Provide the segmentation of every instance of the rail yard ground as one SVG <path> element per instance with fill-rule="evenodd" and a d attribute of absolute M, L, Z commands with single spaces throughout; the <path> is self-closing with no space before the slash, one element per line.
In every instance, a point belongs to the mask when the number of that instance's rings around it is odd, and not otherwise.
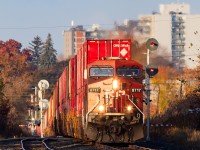
<path fill-rule="evenodd" d="M 12 139 L 0 140 L 0 149 L 2 150 L 6 150 L 10 149 L 11 150 L 22 149 L 26 150 L 27 149 L 50 149 L 54 150 L 59 149 L 65 150 L 64 149 L 84 150 L 82 149 L 89 150 L 103 150 L 107 149 L 112 150 L 122 150 L 120 149 L 127 150 L 136 150 L 140 149 L 145 150 L 149 149 L 160 150 L 198 150 L 199 148 L 199 143 L 198 141 L 191 143 L 190 138 L 189 140 L 185 139 L 185 136 L 177 129 L 167 129 L 170 130 L 174 130 L 178 131 L 177 135 L 167 137 L 166 134 L 160 135 L 151 133 L 151 140 L 149 141 L 144 140 L 146 139 L 139 140 L 132 143 L 103 143 L 105 144 L 88 141 L 84 141 L 70 137 L 54 137 L 42 139 L 38 137 L 24 137 L 16 139 Z M 198 133 L 197 132 L 196 138 L 200 137 Z M 165 128 L 163 131 L 162 133 L 165 133 Z"/>
<path fill-rule="evenodd" d="M 176 149 L 190 150 L 192 150 L 190 149 L 196 150 L 200 149 L 200 131 L 187 128 L 168 127 L 151 127 L 151 140 L 156 143 L 161 144 L 161 143 L 165 143 L 166 147 L 167 146 L 173 145 L 171 146 L 178 148 Z"/>

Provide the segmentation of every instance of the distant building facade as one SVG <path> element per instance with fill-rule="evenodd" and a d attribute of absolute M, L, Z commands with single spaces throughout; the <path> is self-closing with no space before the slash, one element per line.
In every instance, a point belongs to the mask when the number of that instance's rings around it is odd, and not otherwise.
<path fill-rule="evenodd" d="M 150 38 L 155 38 L 159 41 L 160 49 L 156 51 L 158 55 L 165 56 L 170 60 L 175 68 L 179 69 L 188 68 L 192 68 L 196 67 L 198 63 L 198 59 L 197 57 L 199 53 L 200 43 L 199 44 L 200 36 L 200 15 L 194 15 L 190 14 L 190 4 L 169 4 L 165 5 L 160 5 L 160 13 L 156 13 L 149 15 L 141 16 L 139 19 L 138 28 L 141 34 L 137 37 L 139 42 L 146 42 Z"/>
<path fill-rule="evenodd" d="M 69 59 L 73 56 L 76 55 L 78 49 L 80 49 L 82 45 L 85 41 L 85 29 L 84 31 L 83 26 L 75 26 L 77 27 L 73 27 L 68 31 L 64 31 L 64 57 L 65 59 Z"/>

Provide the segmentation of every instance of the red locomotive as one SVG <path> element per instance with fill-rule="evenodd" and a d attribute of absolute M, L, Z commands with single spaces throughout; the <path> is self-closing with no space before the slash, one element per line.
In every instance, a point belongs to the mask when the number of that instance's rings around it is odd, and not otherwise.
<path fill-rule="evenodd" d="M 118 40 L 88 40 L 83 44 L 82 48 L 78 51 L 76 56 L 71 59 L 57 82 L 50 100 L 49 108 L 45 113 L 44 125 L 47 131 L 48 129 L 52 129 L 55 134 L 60 134 L 67 135 L 83 139 L 86 138 L 93 140 L 104 142 L 125 142 L 143 138 L 143 98 L 142 81 L 144 77 L 143 66 L 135 61 L 130 59 L 131 55 L 130 40 L 116 39 Z"/>

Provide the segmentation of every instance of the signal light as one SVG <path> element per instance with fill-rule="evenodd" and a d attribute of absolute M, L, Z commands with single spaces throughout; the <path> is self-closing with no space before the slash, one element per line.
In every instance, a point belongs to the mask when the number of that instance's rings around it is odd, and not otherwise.
<path fill-rule="evenodd" d="M 151 39 L 148 39 L 146 43 L 146 47 L 150 50 L 156 50 L 157 49 L 159 45 L 157 40 L 153 38 L 149 38 Z"/>
<path fill-rule="evenodd" d="M 152 47 L 156 44 L 153 42 L 151 42 L 150 45 Z"/>
<path fill-rule="evenodd" d="M 146 71 L 147 74 L 151 77 L 157 74 L 158 72 L 158 68 L 156 67 L 151 65 L 152 66 L 148 65 L 150 66 L 147 66 Z"/>
<path fill-rule="evenodd" d="M 150 45 L 151 47 L 158 46 L 158 44 L 153 42 L 151 42 Z"/>
<path fill-rule="evenodd" d="M 150 68 L 150 72 L 154 72 L 154 68 Z"/>

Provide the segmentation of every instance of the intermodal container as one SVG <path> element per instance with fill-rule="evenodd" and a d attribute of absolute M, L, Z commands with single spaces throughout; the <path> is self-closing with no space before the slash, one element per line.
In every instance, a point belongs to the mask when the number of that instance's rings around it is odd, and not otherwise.
<path fill-rule="evenodd" d="M 87 64 L 89 64 L 97 60 L 100 60 L 105 59 L 109 57 L 119 57 L 121 58 L 130 60 L 131 58 L 131 40 L 123 40 L 119 39 L 109 40 L 105 40 L 101 39 L 103 40 L 87 40 L 84 44 L 83 48 L 84 48 L 87 54 Z"/>

